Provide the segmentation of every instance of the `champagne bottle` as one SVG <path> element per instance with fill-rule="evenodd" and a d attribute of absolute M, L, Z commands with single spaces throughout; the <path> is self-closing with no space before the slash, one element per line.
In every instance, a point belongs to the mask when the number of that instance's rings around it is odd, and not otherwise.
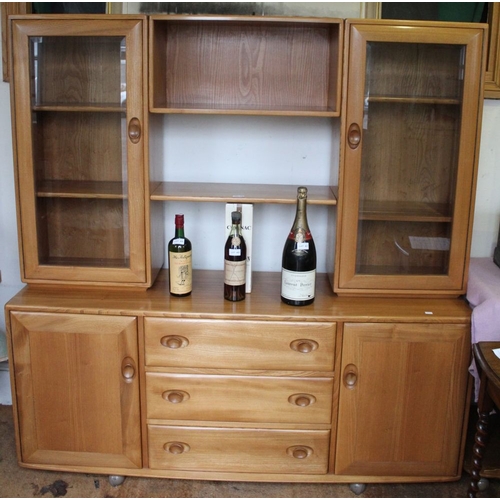
<path fill-rule="evenodd" d="M 282 273 L 281 298 L 284 303 L 294 306 L 302 306 L 310 304 L 314 301 L 315 293 L 316 265 L 316 251 L 314 241 L 308 226 L 306 209 L 307 205 L 307 188 L 299 187 L 297 191 L 297 208 L 294 222 L 284 246 L 282 258 Z"/>
<path fill-rule="evenodd" d="M 192 291 L 192 246 L 190 241 L 184 235 L 184 214 L 175 214 L 175 237 L 169 241 L 168 246 L 169 276 L 169 290 L 171 295 L 181 297 L 190 295 Z"/>
<path fill-rule="evenodd" d="M 246 264 L 246 244 L 242 235 L 241 224 L 241 213 L 235 211 L 231 213 L 232 225 L 230 233 L 225 244 L 224 271 L 224 299 L 231 301 L 236 301 L 243 300 L 245 296 Z"/>

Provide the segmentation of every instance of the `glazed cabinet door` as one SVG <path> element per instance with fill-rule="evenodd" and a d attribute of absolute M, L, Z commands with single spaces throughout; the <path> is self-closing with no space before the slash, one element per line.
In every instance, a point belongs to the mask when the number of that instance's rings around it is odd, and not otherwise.
<path fill-rule="evenodd" d="M 65 314 L 15 312 L 10 313 L 16 405 L 18 416 L 20 461 L 27 464 L 43 464 L 48 465 L 141 468 L 142 463 L 141 450 L 137 337 L 137 318 Z"/>
<path fill-rule="evenodd" d="M 23 280 L 27 282 L 83 282 L 87 284 L 143 284 L 147 281 L 145 223 L 145 158 L 144 101 L 145 27 L 143 18 L 89 18 L 33 16 L 11 20 L 13 71 L 12 96 L 22 271 Z"/>
<path fill-rule="evenodd" d="M 344 324 L 335 474 L 360 475 L 453 477 L 460 474 L 460 456 L 466 409 L 470 347 L 469 329 L 467 325 L 437 324 L 351 324 Z"/>
<path fill-rule="evenodd" d="M 335 289 L 340 294 L 436 294 L 456 296 L 465 292 L 479 143 L 479 129 L 482 105 L 483 27 L 437 24 L 432 26 L 415 23 L 400 25 L 394 22 L 362 23 L 347 23 L 347 46 L 344 77 L 347 94 L 343 116 L 342 164 L 339 186 L 339 213 Z"/>

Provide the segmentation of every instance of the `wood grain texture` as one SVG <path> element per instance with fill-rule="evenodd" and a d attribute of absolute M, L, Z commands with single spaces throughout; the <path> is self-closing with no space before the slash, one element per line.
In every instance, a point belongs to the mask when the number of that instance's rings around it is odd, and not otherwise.
<path fill-rule="evenodd" d="M 251 17 L 236 17 L 222 20 L 216 17 L 162 16 L 151 16 L 153 74 L 150 88 L 153 92 L 152 110 L 158 112 L 192 112 L 260 114 L 292 114 L 338 116 L 339 96 L 339 71 L 331 68 L 339 64 L 339 39 L 341 35 L 341 23 L 337 20 L 301 20 L 297 18 L 265 19 L 262 23 Z"/>
<path fill-rule="evenodd" d="M 195 428 L 162 426 L 148 426 L 149 444 L 149 458 L 152 469 L 188 470 L 256 473 L 254 472 L 323 474 L 327 471 L 329 431 L 303 431 L 252 429 Z M 163 446 L 169 443 L 186 443 L 189 447 L 189 451 L 176 454 L 166 451 Z M 306 447 L 312 452 L 304 458 L 295 458 L 291 452 L 293 449 Z"/>

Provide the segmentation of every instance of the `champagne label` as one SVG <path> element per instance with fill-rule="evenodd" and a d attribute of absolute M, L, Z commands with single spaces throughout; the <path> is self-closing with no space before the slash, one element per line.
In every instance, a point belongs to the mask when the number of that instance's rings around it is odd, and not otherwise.
<path fill-rule="evenodd" d="M 308 300 L 314 298 L 315 294 L 315 286 L 316 270 L 301 272 L 290 271 L 286 269 L 282 268 L 282 277 L 281 294 L 285 299 L 294 300 Z"/>
<path fill-rule="evenodd" d="M 231 261 L 225 260 L 224 272 L 224 283 L 233 286 L 237 286 L 245 284 L 246 268 L 246 261 Z"/>
<path fill-rule="evenodd" d="M 169 261 L 170 267 L 169 271 L 170 279 L 170 292 L 177 294 L 185 294 L 192 291 L 192 251 L 180 253 L 173 252 L 169 252 Z"/>
<path fill-rule="evenodd" d="M 232 256 L 241 256 L 241 248 L 234 249 L 230 248 L 229 251 L 229 255 Z"/>

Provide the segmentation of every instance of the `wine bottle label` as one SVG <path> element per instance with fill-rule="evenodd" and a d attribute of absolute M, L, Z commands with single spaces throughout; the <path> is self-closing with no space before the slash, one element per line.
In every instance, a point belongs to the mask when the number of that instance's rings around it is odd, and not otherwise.
<path fill-rule="evenodd" d="M 241 248 L 234 249 L 230 248 L 229 251 L 229 255 L 232 256 L 241 256 Z"/>
<path fill-rule="evenodd" d="M 185 239 L 183 238 L 174 238 L 172 241 L 173 244 L 176 245 L 184 245 L 185 243 Z"/>
<path fill-rule="evenodd" d="M 170 292 L 177 294 L 185 294 L 192 291 L 192 251 L 183 252 L 184 253 L 169 252 L 169 259 L 170 267 L 169 271 L 170 277 Z"/>
<path fill-rule="evenodd" d="M 233 286 L 237 286 L 245 284 L 246 266 L 246 261 L 233 261 L 225 260 L 224 272 L 224 283 Z"/>
<path fill-rule="evenodd" d="M 316 270 L 301 272 L 290 271 L 286 269 L 282 268 L 282 277 L 281 294 L 285 299 L 294 300 L 308 300 L 314 298 L 315 294 L 315 284 Z"/>

